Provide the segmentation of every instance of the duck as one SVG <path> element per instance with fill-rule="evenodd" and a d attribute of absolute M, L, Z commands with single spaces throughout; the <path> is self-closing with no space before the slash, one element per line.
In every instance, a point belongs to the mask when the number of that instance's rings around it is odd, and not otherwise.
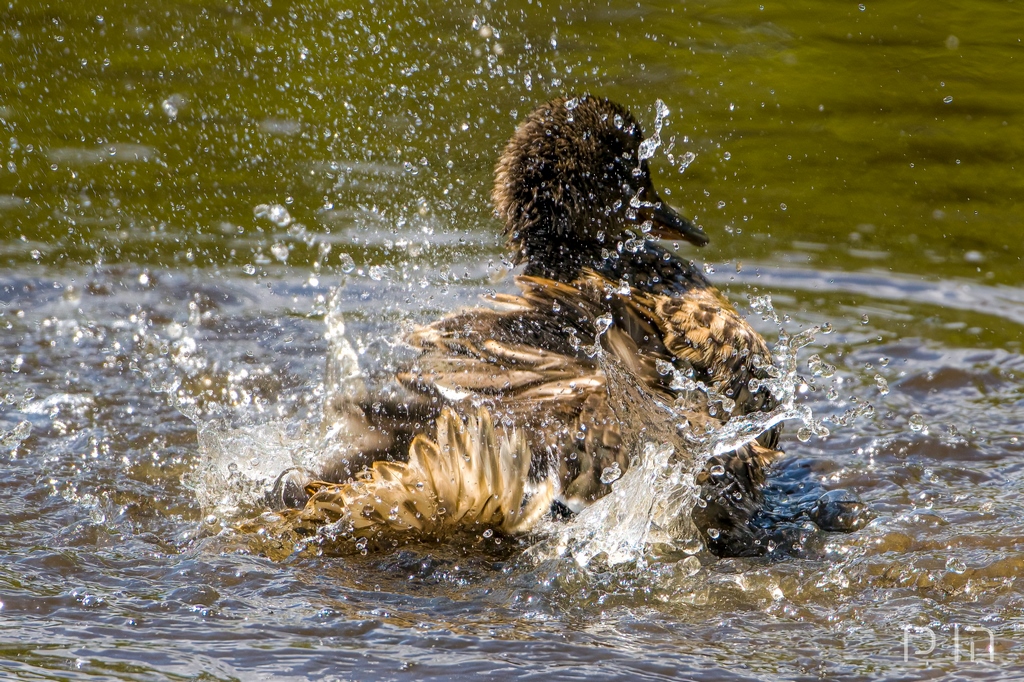
<path fill-rule="evenodd" d="M 289 532 L 308 537 L 331 527 L 333 536 L 361 550 L 482 533 L 529 534 L 545 516 L 570 517 L 611 492 L 614 474 L 627 472 L 632 459 L 626 442 L 636 430 L 636 418 L 620 414 L 609 378 L 614 371 L 646 397 L 675 404 L 686 428 L 711 431 L 737 416 L 772 410 L 777 402 L 767 386 L 773 356 L 766 342 L 692 261 L 677 253 L 680 241 L 700 248 L 710 241 L 704 230 L 663 200 L 654 185 L 639 123 L 627 108 L 606 98 L 586 95 L 553 99 L 535 108 L 520 122 L 497 161 L 492 199 L 507 242 L 518 294 L 492 293 L 482 306 L 460 310 L 410 332 L 405 339 L 416 357 L 394 374 L 391 389 L 373 394 L 363 386 L 337 393 L 324 412 L 337 448 L 320 472 L 290 471 L 277 480 L 273 494 Z M 753 556 L 766 552 L 765 530 L 754 521 L 762 507 L 766 471 L 780 456 L 778 423 L 732 451 L 706 459 L 695 478 L 701 494 L 688 515 L 708 549 L 717 556 Z M 704 390 L 701 400 L 692 400 L 694 385 Z"/>

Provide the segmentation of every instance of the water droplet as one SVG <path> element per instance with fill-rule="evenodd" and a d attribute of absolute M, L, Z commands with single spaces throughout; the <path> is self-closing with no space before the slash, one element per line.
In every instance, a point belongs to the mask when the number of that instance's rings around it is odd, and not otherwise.
<path fill-rule="evenodd" d="M 347 253 L 341 253 L 338 258 L 341 271 L 347 274 L 353 272 L 355 265 L 354 259 Z"/>
<path fill-rule="evenodd" d="M 860 324 L 865 325 L 869 324 L 869 318 L 867 314 L 865 313 L 866 314 L 862 314 Z"/>
<path fill-rule="evenodd" d="M 720 535 L 719 529 L 715 528 L 709 528 L 707 531 L 708 536 L 712 539 L 717 539 Z"/>
<path fill-rule="evenodd" d="M 801 427 L 797 433 L 797 437 L 801 442 L 805 442 L 809 441 L 812 435 L 812 431 L 807 427 Z"/>
<path fill-rule="evenodd" d="M 271 252 L 273 256 L 283 263 L 287 261 L 289 254 L 289 249 L 284 243 L 276 243 L 271 246 Z"/>
<path fill-rule="evenodd" d="M 925 425 L 925 421 L 922 415 L 918 414 L 914 414 L 909 418 L 908 422 L 909 426 L 913 431 L 918 432 L 922 430 Z"/>
<path fill-rule="evenodd" d="M 874 377 L 875 383 L 878 388 L 881 395 L 888 395 L 890 391 L 889 386 L 886 379 L 879 374 L 876 374 Z"/>
<path fill-rule="evenodd" d="M 807 359 L 808 367 L 814 376 L 820 376 L 826 378 L 830 378 L 835 374 L 836 368 L 835 366 L 822 360 L 819 354 L 814 354 Z"/>
<path fill-rule="evenodd" d="M 838 397 L 838 390 L 834 387 L 829 387 L 826 392 L 826 397 L 831 401 L 835 401 Z"/>
<path fill-rule="evenodd" d="M 948 571 L 959 574 L 966 572 L 967 566 L 963 559 L 956 557 L 950 557 L 946 562 L 945 566 Z"/>
<path fill-rule="evenodd" d="M 15 446 L 30 436 L 32 426 L 30 421 L 24 420 L 18 423 L 13 429 L 7 432 L 0 432 L 0 447 L 11 447 Z"/>
<path fill-rule="evenodd" d="M 277 204 L 259 204 L 254 209 L 254 215 L 258 218 L 265 218 L 279 227 L 286 227 L 291 224 L 292 218 L 287 210 L 283 205 Z"/>
<path fill-rule="evenodd" d="M 379 265 L 375 265 L 370 267 L 368 273 L 370 278 L 375 281 L 382 281 L 384 274 L 384 268 Z"/>
<path fill-rule="evenodd" d="M 705 273 L 710 275 L 715 273 L 715 268 L 713 264 L 709 263 L 705 263 L 703 267 L 703 269 Z"/>
<path fill-rule="evenodd" d="M 597 334 L 600 335 L 606 332 L 613 322 L 613 317 L 609 314 L 605 314 L 595 319 L 595 323 L 597 328 Z"/>
<path fill-rule="evenodd" d="M 246 264 L 241 268 L 246 274 L 251 275 L 255 274 L 257 268 L 252 264 Z"/>
<path fill-rule="evenodd" d="M 494 534 L 493 530 L 491 529 L 486 529 L 482 534 L 484 538 L 491 538 Z"/>
<path fill-rule="evenodd" d="M 662 376 L 665 376 L 671 373 L 674 369 L 671 363 L 661 359 L 656 359 L 655 364 L 657 373 Z"/>
<path fill-rule="evenodd" d="M 942 99 L 945 104 L 949 104 L 953 102 L 953 98 L 951 95 L 948 95 Z"/>
<path fill-rule="evenodd" d="M 619 467 L 619 463 L 615 462 L 611 466 L 603 468 L 600 480 L 602 484 L 610 484 L 622 477 L 622 472 Z"/>
<path fill-rule="evenodd" d="M 164 113 L 169 119 L 174 120 L 178 115 L 182 107 L 185 105 L 186 101 L 184 97 L 180 95 L 173 95 L 165 99 L 161 104 L 161 108 Z"/>
<path fill-rule="evenodd" d="M 696 154 L 691 151 L 686 151 L 683 155 L 679 160 L 679 172 L 681 173 L 685 171 L 687 167 L 693 163 L 696 158 Z"/>
<path fill-rule="evenodd" d="M 709 471 L 712 476 L 721 476 L 725 474 L 725 470 L 724 466 L 719 464 L 720 465 L 715 465 L 711 467 Z"/>

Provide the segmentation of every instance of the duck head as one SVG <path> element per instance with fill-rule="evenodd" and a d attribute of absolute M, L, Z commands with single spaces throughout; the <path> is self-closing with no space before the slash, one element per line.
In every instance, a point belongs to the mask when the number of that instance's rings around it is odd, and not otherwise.
<path fill-rule="evenodd" d="M 661 200 L 652 183 L 646 159 L 639 158 L 643 134 L 632 114 L 624 107 L 606 99 L 586 95 L 576 99 L 558 98 L 538 107 L 523 120 L 508 143 L 497 165 L 493 199 L 497 214 L 503 221 L 516 264 L 527 262 L 529 270 L 560 279 L 572 278 L 579 268 L 601 255 L 602 250 L 614 250 L 619 241 L 653 238 L 686 240 L 701 247 L 709 241 L 703 232 Z"/>

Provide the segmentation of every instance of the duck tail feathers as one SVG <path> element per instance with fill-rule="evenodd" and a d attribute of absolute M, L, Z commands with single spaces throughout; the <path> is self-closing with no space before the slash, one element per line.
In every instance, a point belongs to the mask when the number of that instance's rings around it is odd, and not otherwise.
<path fill-rule="evenodd" d="M 490 529 L 505 534 L 521 533 L 533 527 L 548 510 L 555 495 L 555 483 L 550 478 L 538 484 L 530 484 L 528 477 L 532 456 L 525 434 L 521 430 L 496 428 L 488 409 L 481 407 L 464 421 L 450 408 L 445 408 L 436 420 L 436 437 L 433 441 L 420 433 L 410 444 L 408 462 L 375 462 L 351 481 L 340 484 L 313 482 L 308 485 L 309 501 L 291 520 L 295 528 L 310 531 L 328 524 L 337 524 L 347 535 L 379 539 L 401 537 L 437 539 L 460 533 Z"/>

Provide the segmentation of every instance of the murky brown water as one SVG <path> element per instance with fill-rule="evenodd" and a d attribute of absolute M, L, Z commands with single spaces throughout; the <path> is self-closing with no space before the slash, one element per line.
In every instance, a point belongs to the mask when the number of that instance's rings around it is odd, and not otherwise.
<path fill-rule="evenodd" d="M 1021 213 L 1024 92 L 1018 86 L 1024 13 L 1012 3 L 947 6 L 813 3 L 809 5 L 524 2 L 457 6 L 379 0 L 366 6 L 302 3 L 9 4 L 0 16 L 0 340 L 0 676 L 47 679 L 448 679 L 484 675 L 497 679 L 849 679 L 1016 678 L 1024 669 L 1024 527 L 1019 510 L 1024 481 L 1024 278 Z M 332 287 L 341 286 L 340 310 L 364 362 L 388 366 L 397 332 L 502 286 L 502 251 L 487 200 L 494 157 L 520 115 L 551 95 L 587 90 L 624 101 L 651 127 L 656 98 L 667 103 L 676 147 L 653 164 L 659 184 L 713 239 L 699 255 L 734 301 L 769 293 L 789 332 L 830 321 L 834 331 L 800 353 L 804 403 L 819 420 L 869 402 L 875 411 L 803 442 L 789 424 L 778 479 L 854 490 L 877 517 L 854 535 L 813 535 L 800 555 L 772 562 L 650 553 L 642 563 L 581 568 L 569 558 L 533 561 L 522 544 L 412 547 L 387 555 L 269 561 L 229 538 L 211 536 L 192 488 L 203 454 L 198 434 L 242 433 L 268 453 L 316 421 L 327 350 L 324 319 Z M 774 340 L 778 327 L 752 313 L 759 329 Z"/>

